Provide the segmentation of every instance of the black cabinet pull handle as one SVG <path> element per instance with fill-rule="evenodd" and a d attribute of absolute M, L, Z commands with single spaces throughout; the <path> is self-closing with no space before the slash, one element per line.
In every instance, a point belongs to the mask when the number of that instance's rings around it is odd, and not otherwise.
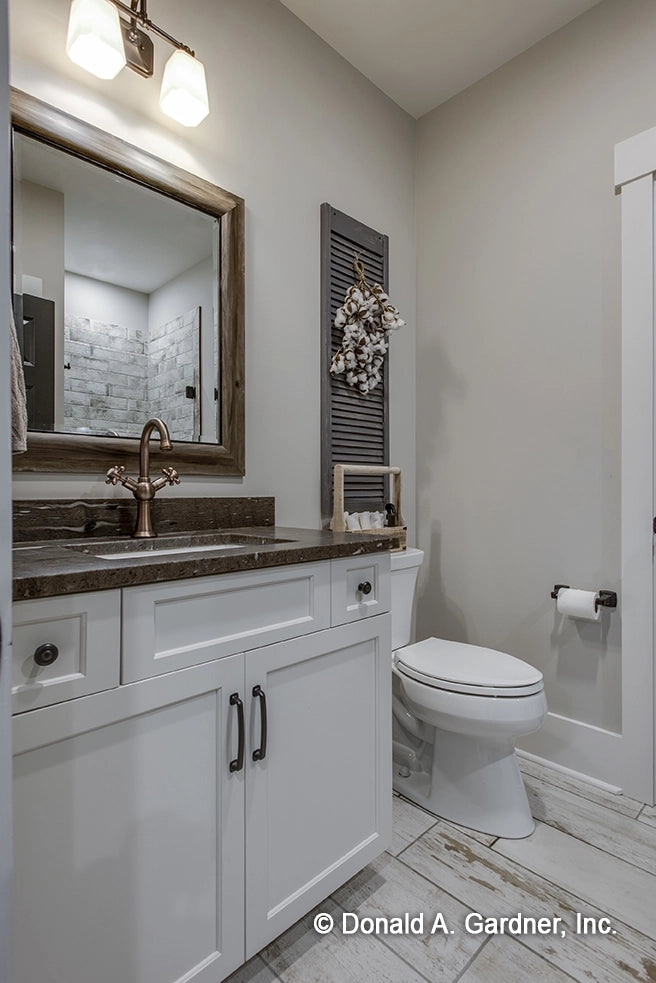
<path fill-rule="evenodd" d="M 260 747 L 254 750 L 252 756 L 253 761 L 263 760 L 266 756 L 267 744 L 267 711 L 266 696 L 260 685 L 253 686 L 252 696 L 258 698 L 260 702 L 261 728 L 260 743 Z"/>
<path fill-rule="evenodd" d="M 39 666 L 46 667 L 51 665 L 57 660 L 59 653 L 57 646 L 52 643 L 46 643 L 37 647 L 33 656 L 35 663 Z"/>
<path fill-rule="evenodd" d="M 371 593 L 372 589 L 372 584 L 368 581 L 363 581 L 358 586 L 358 592 L 363 593 L 361 594 L 367 595 Z"/>
<path fill-rule="evenodd" d="M 230 761 L 229 768 L 230 772 L 236 772 L 242 770 L 244 762 L 245 740 L 245 731 L 244 708 L 243 703 L 237 692 L 230 695 L 230 706 L 237 706 L 238 722 L 238 745 L 237 758 Z"/>

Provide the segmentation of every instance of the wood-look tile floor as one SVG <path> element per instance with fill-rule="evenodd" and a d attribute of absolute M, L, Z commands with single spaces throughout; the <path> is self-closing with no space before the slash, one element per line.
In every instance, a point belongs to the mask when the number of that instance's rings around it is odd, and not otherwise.
<path fill-rule="evenodd" d="M 524 758 L 520 760 L 536 826 L 533 835 L 520 841 L 476 834 L 438 819 L 400 797 L 394 797 L 394 838 L 389 850 L 229 978 L 228 983 L 362 983 L 504 983 L 656 983 L 656 809 L 624 796 L 617 796 Z M 423 915 L 423 934 L 341 935 L 342 912 L 375 918 Z M 476 933 L 479 921 L 471 912 L 497 920 L 506 915 L 560 920 L 549 934 Z M 329 935 L 319 936 L 312 926 L 317 911 L 332 914 L 336 926 Z M 434 933 L 430 932 L 439 913 L 442 917 Z M 581 930 L 595 925 L 597 932 Z"/>

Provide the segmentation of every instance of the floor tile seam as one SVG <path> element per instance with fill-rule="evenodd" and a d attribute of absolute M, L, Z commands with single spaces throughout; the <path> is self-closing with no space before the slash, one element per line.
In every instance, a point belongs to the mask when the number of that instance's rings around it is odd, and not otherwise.
<path fill-rule="evenodd" d="M 396 857 L 396 859 L 400 859 L 401 855 L 414 846 L 426 835 L 434 831 L 436 826 L 448 834 L 452 829 L 459 835 L 465 836 L 469 840 L 475 843 L 482 849 L 490 849 L 499 841 L 500 837 L 496 837 L 491 845 L 482 842 L 470 833 L 467 828 L 452 824 L 447 820 L 436 818 L 435 824 L 426 830 L 411 843 L 404 847 Z"/>
<path fill-rule="evenodd" d="M 385 941 L 385 938 L 377 935 L 372 935 L 368 937 L 383 946 L 397 958 L 407 966 L 417 975 L 429 983 L 433 983 L 432 979 L 423 973 L 407 959 Z M 345 914 L 346 910 L 338 901 L 332 893 L 329 898 L 341 912 Z M 368 917 L 377 917 L 375 916 L 365 916 Z M 395 916 L 389 916 L 390 918 Z"/>
<path fill-rule="evenodd" d="M 478 845 L 484 850 L 491 850 L 495 857 L 515 866 L 521 871 L 525 871 L 558 892 L 564 895 L 564 904 L 574 912 L 578 911 L 583 912 L 583 907 L 587 906 L 600 916 L 610 916 L 609 912 L 598 902 L 583 898 L 576 894 L 568 887 L 544 875 L 533 870 L 514 858 L 507 857 L 498 851 L 479 843 Z M 473 910 L 469 902 L 446 888 L 402 859 L 402 855 L 395 858 L 400 861 L 405 867 L 421 877 L 434 887 L 438 888 L 441 892 L 465 907 L 468 911 Z M 617 923 L 629 929 L 637 934 L 652 946 L 656 940 L 635 926 L 625 921 L 619 916 L 612 916 Z M 525 893 L 537 897 L 527 888 L 523 888 Z M 437 864 L 442 865 L 442 861 L 437 860 Z M 532 952 L 531 946 L 524 943 Z"/>
<path fill-rule="evenodd" d="M 420 970 L 417 966 L 413 964 L 396 950 L 388 943 L 386 941 L 384 937 L 377 937 L 375 938 L 414 972 L 428 983 L 434 983 L 434 978 L 428 976 Z M 455 980 L 459 979 L 460 973 L 448 983 L 455 983 Z M 477 951 L 478 953 L 485 943 L 483 942 Z"/>
<path fill-rule="evenodd" d="M 523 939 L 519 937 L 515 937 L 515 941 L 521 946 L 562 974 L 575 983 L 580 983 L 580 979 L 574 976 L 566 970 L 562 968 L 562 966 L 554 962 L 540 953 L 537 949 L 532 948 L 525 943 Z"/>
<path fill-rule="evenodd" d="M 468 902 L 452 892 L 448 890 L 441 884 L 433 880 L 428 876 L 404 861 L 401 856 L 393 858 L 403 864 L 405 868 L 424 880 L 434 888 L 437 888 L 443 895 L 462 906 L 469 912 L 473 910 L 471 906 Z"/>
<path fill-rule="evenodd" d="M 433 826 L 440 821 L 441 818 L 432 813 L 421 805 L 406 797 L 400 793 L 396 793 L 398 798 L 412 807 L 417 809 L 427 816 L 431 818 Z M 423 831 L 427 832 L 428 830 Z"/>
<path fill-rule="evenodd" d="M 527 871 L 564 895 L 564 904 L 573 912 L 578 912 L 595 917 L 599 916 L 612 918 L 614 925 L 620 929 L 627 929 L 639 937 L 646 951 L 653 950 L 656 940 L 635 926 L 610 913 L 598 903 L 580 897 L 567 888 L 527 868 L 515 861 L 511 861 L 523 870 Z M 469 911 L 477 910 L 475 905 L 446 889 L 405 862 L 406 867 L 438 889 L 445 895 L 460 904 Z M 537 944 L 533 945 L 519 936 L 514 939 L 538 957 L 568 975 L 559 964 L 553 962 L 545 957 Z M 533 894 L 528 889 L 524 889 L 527 894 Z M 575 976 L 576 983 L 581 983 Z"/>
<path fill-rule="evenodd" d="M 547 784 L 564 792 L 569 793 L 616 814 L 625 816 L 630 819 L 637 819 L 645 807 L 645 804 L 638 803 L 638 811 L 634 816 L 622 810 L 615 808 L 611 805 L 605 802 L 600 802 L 581 791 L 567 787 L 547 777 L 534 775 L 529 772 L 524 772 L 520 766 L 520 771 L 523 777 L 533 778 L 538 781 L 543 781 Z M 596 786 L 591 786 L 591 788 L 596 788 Z M 630 811 L 633 812 L 633 806 Z"/>
<path fill-rule="evenodd" d="M 424 834 L 432 829 L 438 824 L 439 820 L 436 820 L 430 827 L 419 834 L 413 839 L 409 842 L 403 846 L 399 852 L 403 852 L 403 851 L 416 843 Z M 396 854 L 390 854 L 393 856 Z"/>
<path fill-rule="evenodd" d="M 526 777 L 533 778 L 537 781 L 542 781 L 551 788 L 572 796 L 613 815 L 623 818 L 631 822 L 635 822 L 638 818 L 645 806 L 641 805 L 637 813 L 633 814 L 619 809 L 615 809 L 605 803 L 601 803 L 595 800 L 570 789 L 567 789 L 549 782 L 547 780 L 535 779 L 535 775 Z"/>
<path fill-rule="evenodd" d="M 451 982 L 452 983 L 457 983 L 469 969 L 475 961 L 481 954 L 486 947 L 492 941 L 492 936 L 487 936 L 477 950 L 472 955 L 469 959 L 466 964 Z"/>
<path fill-rule="evenodd" d="M 396 950 L 382 937 L 374 936 L 374 938 L 382 944 L 407 965 L 417 974 L 430 983 L 434 983 L 434 981 L 423 973 Z M 425 877 L 417 871 L 405 864 L 403 865 L 405 869 L 410 871 L 417 876 L 424 880 L 433 887 L 438 887 L 440 892 L 463 906 L 469 911 L 469 907 L 449 892 L 441 888 L 429 879 Z M 487 943 L 491 937 L 482 941 L 480 946 L 476 950 L 472 957 L 467 962 L 468 967 L 473 960 Z M 334 895 L 330 895 L 330 898 L 341 911 L 346 911 L 343 907 L 336 899 Z M 449 983 L 456 983 L 464 970 L 457 974 Z M 391 855 L 393 860 L 398 860 L 398 858 Z"/>
<path fill-rule="evenodd" d="M 410 846 L 414 845 L 421 837 L 432 830 L 438 824 L 442 826 L 446 824 L 453 827 L 478 843 L 482 846 L 489 846 L 493 844 L 484 844 L 472 834 L 482 831 L 470 830 L 466 827 L 450 822 L 430 812 L 422 806 L 416 803 L 397 792 L 397 797 L 423 812 L 425 815 L 430 816 L 433 820 L 433 824 L 417 836 L 413 842 L 403 847 L 402 852 Z M 493 841 L 494 844 L 501 837 L 497 836 Z M 482 834 L 485 835 L 494 835 L 492 834 Z"/>
<path fill-rule="evenodd" d="M 283 983 L 282 978 L 277 974 L 273 968 L 266 959 L 264 955 L 264 949 L 256 953 L 252 958 L 261 960 L 260 961 L 264 966 L 264 967 L 270 970 L 276 980 Z M 229 980 L 226 982 L 229 983 Z"/>
<path fill-rule="evenodd" d="M 616 850 L 607 849 L 594 843 L 567 829 L 564 829 L 555 822 L 545 818 L 540 818 L 535 820 L 591 848 L 597 850 L 604 855 L 613 857 L 618 860 L 644 873 L 656 878 L 656 870 L 652 871 L 623 856 L 619 856 Z M 494 843 L 490 845 L 490 849 L 493 849 L 501 838 L 499 837 Z M 497 849 L 495 853 L 501 853 Z"/>
<path fill-rule="evenodd" d="M 603 916 L 611 918 L 618 924 L 630 929 L 652 944 L 656 943 L 656 930 L 653 937 L 648 935 L 638 927 L 625 920 L 619 915 L 614 915 L 598 901 L 591 900 L 574 893 L 572 889 L 554 880 L 542 873 L 537 872 L 514 858 L 507 857 L 495 850 L 496 855 L 516 864 L 524 870 L 567 895 L 573 900 L 582 904 L 575 906 L 571 906 L 573 911 L 583 912 L 582 906 L 586 905 L 595 909 Z"/>

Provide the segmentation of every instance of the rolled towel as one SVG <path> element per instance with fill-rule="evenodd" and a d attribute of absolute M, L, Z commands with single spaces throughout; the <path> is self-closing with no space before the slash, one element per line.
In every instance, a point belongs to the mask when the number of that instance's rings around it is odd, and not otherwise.
<path fill-rule="evenodd" d="M 10 305 L 10 365 L 11 387 L 12 449 L 13 454 L 25 453 L 27 449 L 27 429 L 28 425 L 26 401 L 26 396 L 22 357 L 19 346 L 13 312 Z"/>

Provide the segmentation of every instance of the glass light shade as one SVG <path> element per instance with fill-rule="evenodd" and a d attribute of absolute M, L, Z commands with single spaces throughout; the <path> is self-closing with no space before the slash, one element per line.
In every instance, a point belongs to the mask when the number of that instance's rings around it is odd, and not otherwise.
<path fill-rule="evenodd" d="M 204 66 L 201 62 L 179 48 L 169 58 L 164 69 L 160 98 L 160 104 L 162 111 L 183 125 L 191 127 L 198 125 L 209 113 L 209 105 Z"/>
<path fill-rule="evenodd" d="M 67 54 L 72 61 L 100 79 L 113 79 L 124 66 L 126 61 L 118 10 L 109 0 L 73 0 L 70 13 L 67 42 Z"/>

